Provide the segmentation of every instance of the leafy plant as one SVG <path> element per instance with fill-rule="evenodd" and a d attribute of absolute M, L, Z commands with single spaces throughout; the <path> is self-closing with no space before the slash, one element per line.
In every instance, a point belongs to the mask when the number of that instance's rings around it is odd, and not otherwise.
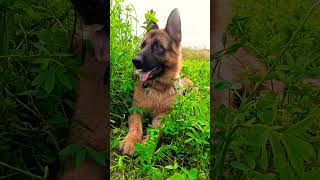
<path fill-rule="evenodd" d="M 156 17 L 156 13 L 155 11 L 151 9 L 152 10 L 150 10 L 145 13 L 145 17 L 144 26 L 141 27 L 144 28 L 146 30 L 148 30 L 152 28 L 154 23 L 157 23 L 158 21 L 158 19 Z"/>
<path fill-rule="evenodd" d="M 66 0 L 38 1 L 7 0 L 0 2 L 0 84 L 1 88 L 0 93 L 0 154 L 0 170 L 1 178 L 16 179 L 55 179 L 61 163 L 59 153 L 67 144 L 68 131 L 74 106 L 74 97 L 80 63 L 70 52 L 70 47 L 73 28 L 74 12 L 70 1 Z M 85 151 L 80 150 L 76 158 L 77 163 L 87 154 L 98 159 L 91 150 Z"/>
<path fill-rule="evenodd" d="M 213 135 L 214 143 L 211 150 L 212 159 L 211 172 L 214 179 L 317 179 L 319 174 L 319 145 L 317 141 L 319 134 L 318 128 L 319 120 L 319 85 L 306 84 L 304 80 L 310 76 L 309 70 L 319 66 L 318 56 L 320 52 L 314 43 L 319 40 L 319 22 L 315 20 L 319 18 L 319 2 L 294 0 L 288 4 L 284 1 L 258 1 L 244 0 L 234 2 L 232 21 L 229 25 L 228 30 L 229 35 L 234 36 L 236 40 L 233 44 L 224 46 L 226 51 L 215 53 L 216 60 L 220 60 L 223 55 L 235 53 L 229 49 L 233 46 L 246 48 L 248 52 L 253 52 L 261 61 L 267 70 L 267 74 L 262 80 L 252 81 L 255 92 L 266 80 L 281 81 L 284 86 L 283 94 L 277 94 L 272 90 L 263 90 L 258 93 L 251 93 L 249 97 L 238 93 L 240 103 L 237 108 L 226 107 L 220 106 L 214 110 L 214 130 Z M 215 84 L 216 90 L 227 89 L 236 89 L 231 82 L 220 81 Z M 255 79 L 251 75 L 247 79 Z M 317 76 L 317 72 L 312 75 Z"/>
<path fill-rule="evenodd" d="M 106 164 L 105 163 L 106 156 L 105 152 L 97 152 L 93 149 L 89 147 L 77 144 L 70 144 L 60 152 L 60 155 L 63 157 L 70 156 L 74 159 L 76 167 L 79 167 L 82 162 L 84 161 L 87 156 L 89 156 L 89 158 L 93 159 L 98 163 L 102 165 Z"/>

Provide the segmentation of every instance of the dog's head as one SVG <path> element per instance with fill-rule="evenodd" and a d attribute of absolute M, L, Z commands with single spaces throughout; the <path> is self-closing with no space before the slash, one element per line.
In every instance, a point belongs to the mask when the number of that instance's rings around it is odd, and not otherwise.
<path fill-rule="evenodd" d="M 178 66 L 180 54 L 181 30 L 181 24 L 180 15 L 178 9 L 174 9 L 169 15 L 165 29 L 160 29 L 156 23 L 153 23 L 153 27 L 149 30 L 145 34 L 141 44 L 141 49 L 139 53 L 132 59 L 132 61 L 140 77 L 140 81 L 145 81 L 149 79 L 154 79 L 160 77 L 168 71 L 173 68 Z"/>

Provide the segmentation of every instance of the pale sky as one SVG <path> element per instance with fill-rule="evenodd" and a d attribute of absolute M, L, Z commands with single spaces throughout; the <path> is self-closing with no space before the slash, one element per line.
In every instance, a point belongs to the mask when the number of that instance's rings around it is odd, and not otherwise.
<path fill-rule="evenodd" d="M 178 8 L 180 15 L 182 25 L 182 47 L 189 47 L 199 49 L 210 49 L 210 0 L 153 0 L 125 0 L 125 4 L 132 4 L 135 8 L 137 15 L 139 21 L 137 25 L 137 34 L 140 35 L 145 31 L 141 27 L 145 19 L 144 13 L 151 9 L 152 9 L 156 12 L 156 16 L 159 20 L 158 24 L 161 29 L 165 28 L 166 22 L 168 17 L 170 13 L 174 8 Z M 134 23 L 134 31 L 136 30 Z"/>

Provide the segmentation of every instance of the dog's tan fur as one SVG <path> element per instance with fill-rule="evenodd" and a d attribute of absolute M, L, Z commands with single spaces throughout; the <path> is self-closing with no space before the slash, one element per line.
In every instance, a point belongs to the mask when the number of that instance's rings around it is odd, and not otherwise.
<path fill-rule="evenodd" d="M 143 39 L 147 47 L 140 51 L 146 51 L 151 49 L 151 44 L 155 39 L 166 49 L 171 49 L 166 52 L 164 59 L 166 67 L 165 73 L 158 77 L 154 79 L 150 79 L 143 82 L 138 80 L 134 89 L 133 106 L 148 111 L 153 119 L 152 124 L 154 126 L 160 126 L 161 124 L 160 118 L 170 112 L 175 100 L 176 95 L 182 94 L 182 90 L 175 90 L 182 86 L 192 85 L 192 83 L 189 79 L 185 78 L 180 79 L 181 63 L 181 48 L 180 43 L 173 43 L 169 41 L 170 38 L 167 32 L 163 29 L 152 29 L 146 33 Z M 136 113 L 130 115 L 128 119 L 128 134 L 121 143 L 119 147 L 122 153 L 132 155 L 135 150 L 134 144 L 143 142 L 143 134 L 142 121 L 143 114 Z M 143 87 L 143 84 L 147 84 L 146 88 Z M 172 48 L 167 48 L 170 46 Z"/>

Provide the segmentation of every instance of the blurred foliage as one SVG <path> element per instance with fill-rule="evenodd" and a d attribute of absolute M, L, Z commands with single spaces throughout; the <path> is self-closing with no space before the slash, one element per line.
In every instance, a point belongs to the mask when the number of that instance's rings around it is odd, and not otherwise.
<path fill-rule="evenodd" d="M 320 12 L 319 1 L 312 1 L 294 0 L 290 1 L 280 0 L 263 0 L 259 1 L 249 0 L 239 0 L 233 2 L 233 15 L 227 33 L 234 37 L 235 41 L 225 47 L 226 54 L 231 54 L 241 47 L 255 54 L 258 59 L 266 67 L 267 73 L 263 79 L 252 82 L 252 87 L 258 87 L 268 80 L 283 82 L 284 90 L 282 94 L 277 94 L 271 90 L 263 90 L 259 93 L 255 93 L 257 89 L 249 95 L 236 93 L 240 102 L 239 107 L 235 108 L 220 106 L 214 110 L 214 126 L 213 139 L 211 172 L 214 179 L 286 179 L 290 180 L 299 179 L 319 179 L 320 175 L 319 141 L 320 133 L 319 129 L 320 107 L 320 84 L 311 85 L 305 82 L 306 77 L 319 78 L 320 72 L 319 66 L 320 48 L 319 44 L 320 36 Z M 233 89 L 225 83 L 220 82 L 219 88 L 226 89 Z M 250 76 L 243 78 L 253 79 L 256 77 Z"/>
<path fill-rule="evenodd" d="M 77 82 L 77 74 L 80 61 L 76 60 L 70 53 L 70 44 L 73 27 L 74 12 L 71 3 L 67 0 L 47 0 L 41 1 L 31 0 L 27 1 L 21 0 L 0 1 L 0 88 L 0 155 L 0 179 L 53 179 L 57 175 L 60 164 L 59 152 L 66 144 L 67 130 L 70 124 L 72 110 L 74 106 L 74 88 Z"/>

